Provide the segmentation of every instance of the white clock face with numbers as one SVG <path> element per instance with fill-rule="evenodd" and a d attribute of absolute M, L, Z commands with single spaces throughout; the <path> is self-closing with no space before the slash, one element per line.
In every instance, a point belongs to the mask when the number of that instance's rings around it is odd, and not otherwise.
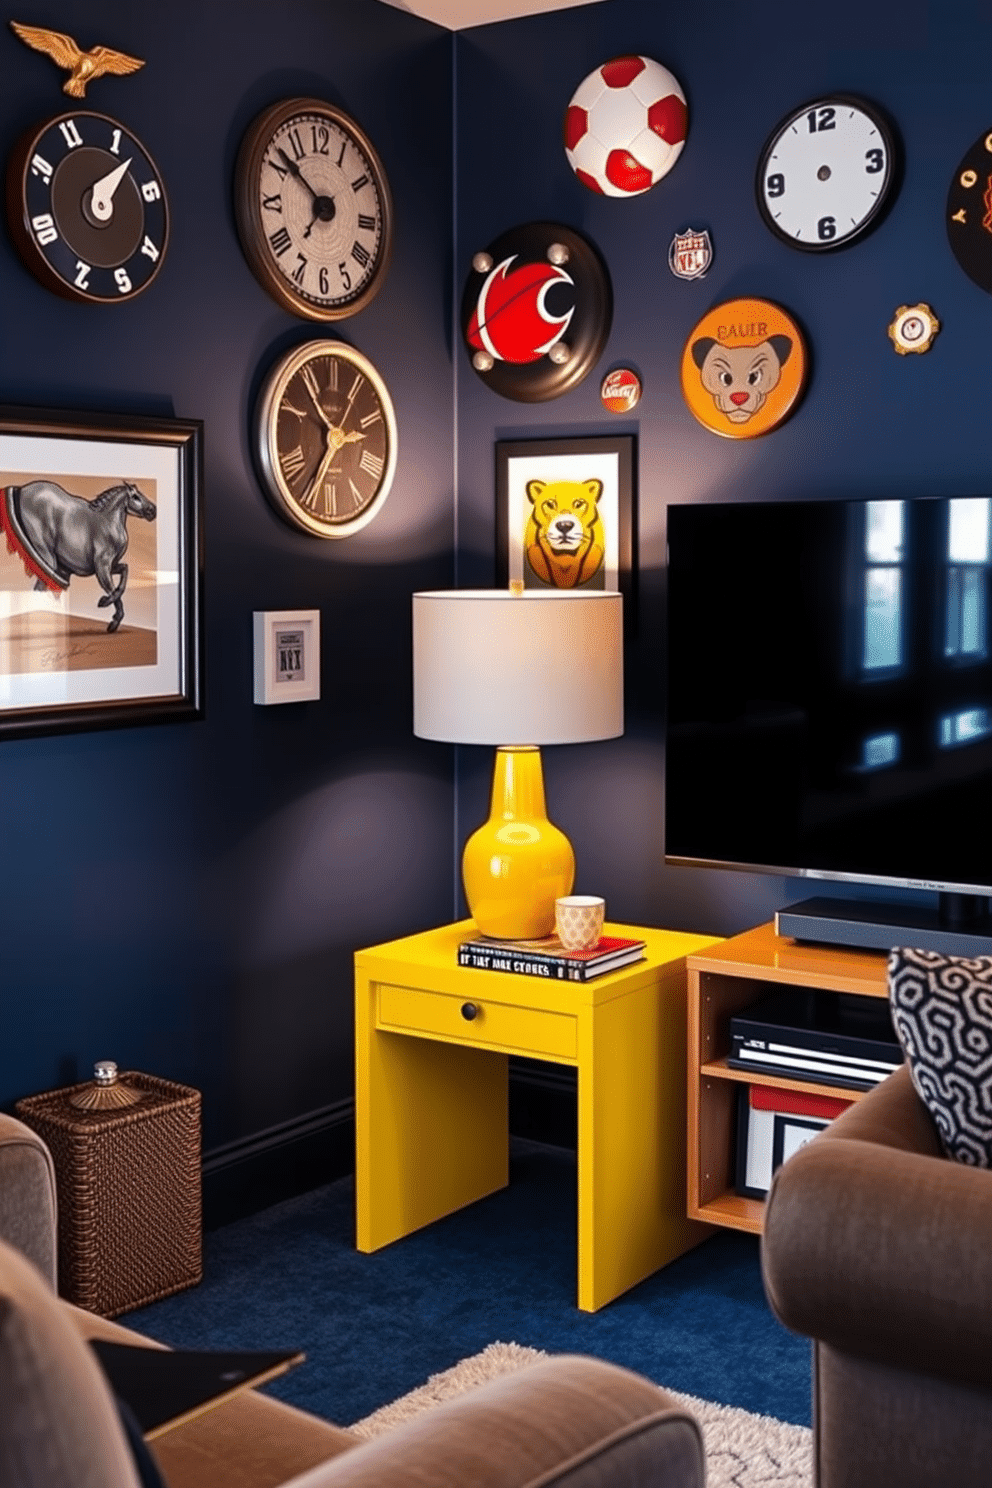
<path fill-rule="evenodd" d="M 769 229 L 792 246 L 809 251 L 828 251 L 851 244 L 874 224 L 890 200 L 895 182 L 895 141 L 890 127 L 875 108 L 860 99 L 836 96 L 805 103 L 776 127 L 759 161 L 756 186 L 759 209 Z"/>

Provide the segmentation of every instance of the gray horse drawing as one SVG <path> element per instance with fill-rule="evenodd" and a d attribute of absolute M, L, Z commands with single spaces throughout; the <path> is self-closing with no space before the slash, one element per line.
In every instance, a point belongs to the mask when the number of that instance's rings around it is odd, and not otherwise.
<path fill-rule="evenodd" d="M 122 560 L 128 546 L 127 519 L 129 515 L 152 521 L 156 516 L 156 506 L 129 481 L 114 485 L 90 500 L 73 495 L 54 482 L 39 480 L 11 490 L 20 532 L 38 563 L 51 578 L 36 578 L 35 590 L 68 588 L 70 578 L 95 576 L 105 594 L 98 601 L 99 607 L 114 606 L 114 614 L 106 630 L 116 632 L 124 616 L 122 597 L 127 583 L 128 565 Z"/>

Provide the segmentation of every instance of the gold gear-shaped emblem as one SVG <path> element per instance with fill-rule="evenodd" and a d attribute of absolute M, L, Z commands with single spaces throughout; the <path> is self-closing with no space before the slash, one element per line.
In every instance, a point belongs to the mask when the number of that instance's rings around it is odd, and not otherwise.
<path fill-rule="evenodd" d="M 940 329 L 940 323 L 931 308 L 923 302 L 913 306 L 901 306 L 896 310 L 894 318 L 888 328 L 888 333 L 897 354 L 922 353 L 928 350 Z"/>

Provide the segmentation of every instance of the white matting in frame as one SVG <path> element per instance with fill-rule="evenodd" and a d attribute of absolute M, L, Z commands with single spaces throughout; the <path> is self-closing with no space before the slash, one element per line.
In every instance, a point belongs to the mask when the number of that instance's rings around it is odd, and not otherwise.
<path fill-rule="evenodd" d="M 579 589 L 626 590 L 631 574 L 632 528 L 633 436 L 620 435 L 498 442 L 496 446 L 497 540 L 497 583 L 521 582 L 525 588 L 573 587 Z M 550 488 L 557 504 L 568 499 L 568 487 L 587 487 L 595 481 L 600 487 L 594 510 L 585 519 L 595 523 L 594 541 L 602 548 L 602 558 L 591 572 L 585 562 L 576 576 L 574 563 L 554 561 L 559 555 L 548 552 L 549 533 L 538 538 L 534 503 L 529 493 L 533 481 Z"/>
<path fill-rule="evenodd" d="M 200 566 L 199 515 L 200 424 L 190 421 L 5 408 L 0 409 L 0 733 L 30 734 L 200 715 Z"/>
<path fill-rule="evenodd" d="M 254 612 L 254 702 L 262 706 L 320 699 L 320 618 L 319 609 L 290 611 Z"/>

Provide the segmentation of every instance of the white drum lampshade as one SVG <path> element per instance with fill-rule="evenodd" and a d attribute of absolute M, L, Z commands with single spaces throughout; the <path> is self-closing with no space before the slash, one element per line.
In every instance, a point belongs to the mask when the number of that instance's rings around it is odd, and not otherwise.
<path fill-rule="evenodd" d="M 616 737 L 623 733 L 622 595 L 615 592 L 454 590 L 418 593 L 413 596 L 414 731 L 417 736 L 441 741 L 498 746 L 489 820 L 467 841 L 463 862 L 463 877 L 468 904 L 481 933 L 504 939 L 538 938 L 553 933 L 555 899 L 572 891 L 575 858 L 567 838 L 547 820 L 538 745 L 586 742 Z"/>
<path fill-rule="evenodd" d="M 467 744 L 530 745 L 576 743 L 616 737 L 623 733 L 622 595 L 614 592 L 455 590 L 420 593 L 413 595 L 414 733 L 420 737 Z"/>

